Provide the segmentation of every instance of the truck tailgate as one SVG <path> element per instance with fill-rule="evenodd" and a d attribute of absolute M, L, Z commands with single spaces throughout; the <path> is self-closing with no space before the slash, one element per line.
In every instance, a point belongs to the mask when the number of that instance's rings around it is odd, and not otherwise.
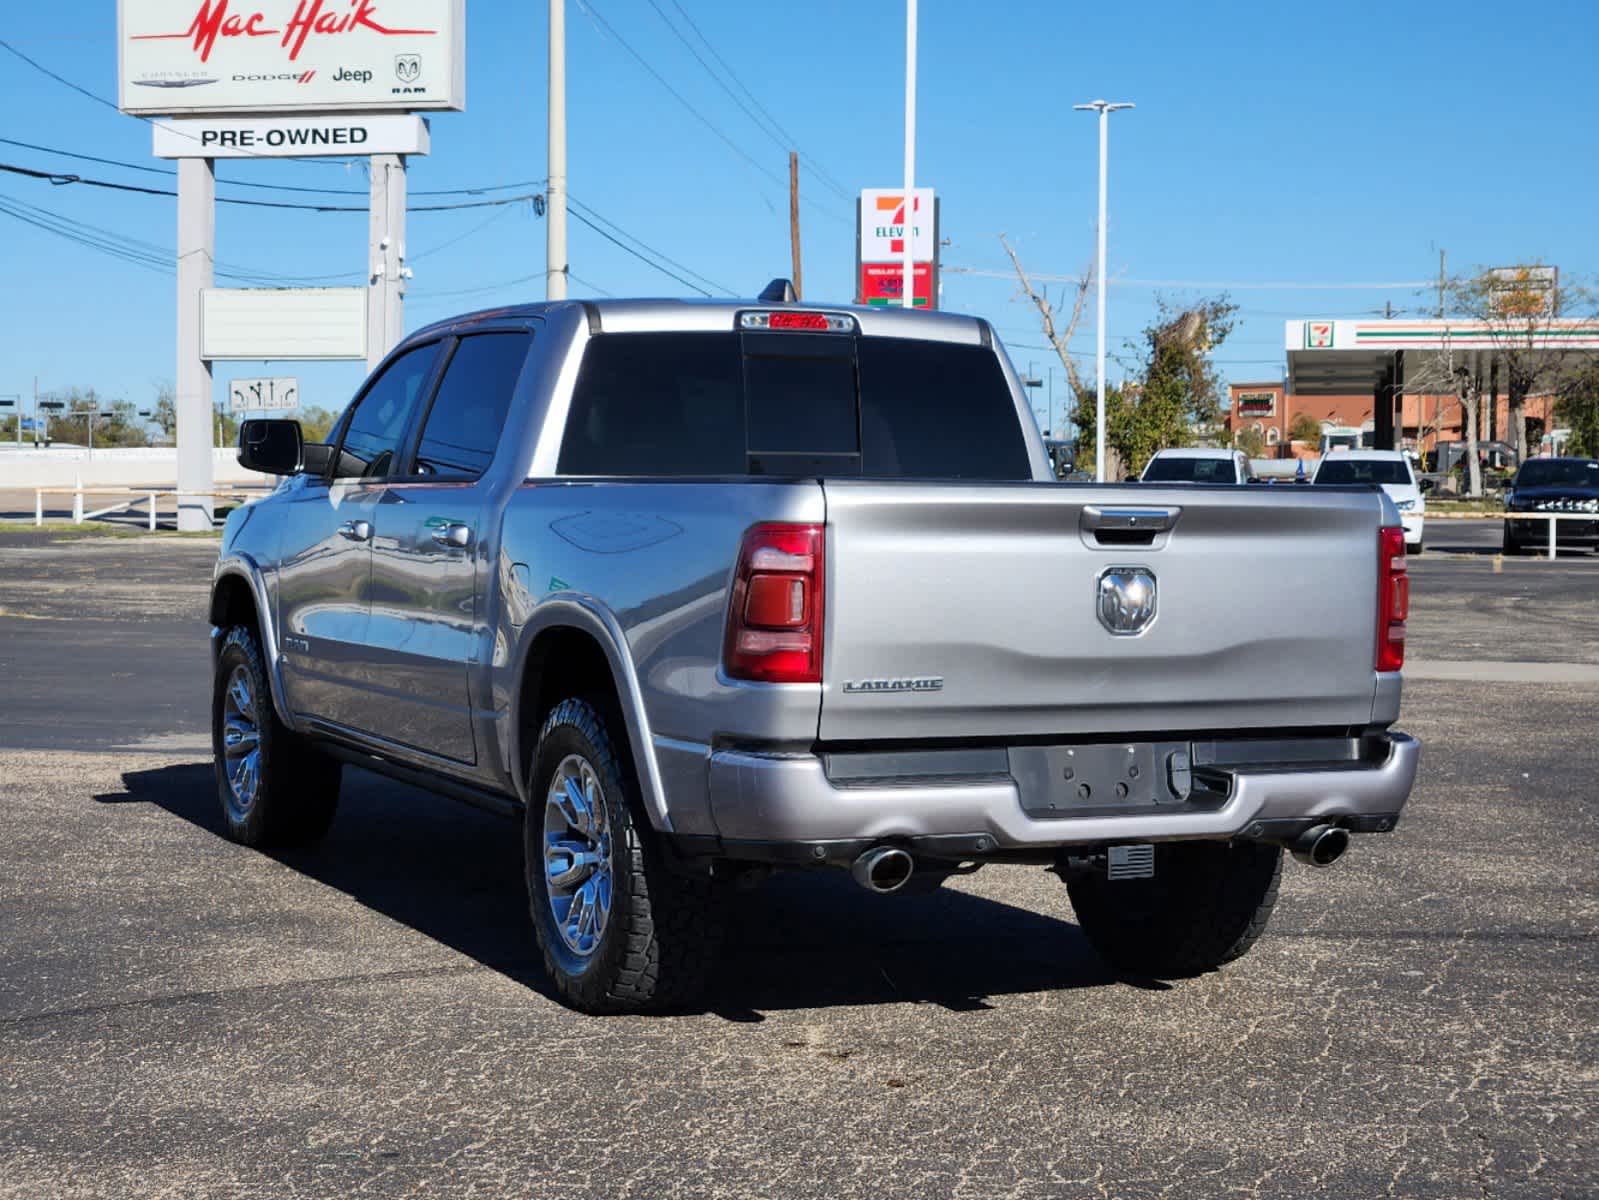
<path fill-rule="evenodd" d="M 1371 720 L 1375 685 L 1377 541 L 1383 502 L 1376 493 L 1297 489 L 829 481 L 824 484 L 829 532 L 823 697 L 819 730 L 824 741 L 1157 733 L 1359 725 Z M 1135 636 L 1114 636 L 1099 619 L 1098 579 L 1107 568 L 1146 568 L 1155 578 L 1156 616 Z M 1150 538 L 1147 528 L 1165 522 L 1171 528 Z"/>

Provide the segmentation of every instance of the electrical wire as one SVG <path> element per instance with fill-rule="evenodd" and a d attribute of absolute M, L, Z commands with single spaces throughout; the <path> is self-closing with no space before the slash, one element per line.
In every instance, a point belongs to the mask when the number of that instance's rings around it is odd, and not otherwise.
<path fill-rule="evenodd" d="M 568 193 L 567 197 L 570 204 L 584 211 L 589 216 L 605 225 L 622 237 L 632 242 L 642 250 L 714 289 L 734 296 L 739 295 L 736 291 L 705 277 L 684 264 L 675 260 L 644 242 L 575 197 Z"/>
<path fill-rule="evenodd" d="M 646 256 L 606 230 L 574 208 L 568 214 L 629 254 L 701 295 L 709 298 L 712 294 L 704 288 Z"/>
<path fill-rule="evenodd" d="M 800 152 L 795 139 L 784 130 L 742 83 L 679 4 L 672 0 L 674 6 L 722 68 L 755 107 L 764 117 L 758 115 L 728 84 L 670 19 L 656 0 L 647 0 L 655 12 L 707 73 L 751 121 L 776 144 L 785 151 L 792 150 L 808 163 L 821 181 L 848 202 L 850 195 L 806 155 Z"/>
<path fill-rule="evenodd" d="M 152 118 L 139 114 L 123 113 L 120 105 L 76 83 L 45 66 L 22 51 L 5 39 L 0 38 L 0 49 L 4 49 L 37 71 L 75 92 L 122 115 L 131 116 L 148 124 L 153 124 Z M 308 164 L 351 166 L 352 160 L 346 159 L 313 158 L 295 158 L 284 160 Z M 248 157 L 278 157 L 252 154 Z M 181 136 L 193 136 L 178 130 Z"/>
<path fill-rule="evenodd" d="M 653 65 L 617 32 L 615 28 L 596 10 L 591 0 L 577 0 L 578 6 L 692 115 L 750 167 L 775 185 L 786 190 L 788 184 L 744 149 L 673 87 Z M 850 223 L 824 207 L 816 206 L 818 212 L 842 224 Z"/>
<path fill-rule="evenodd" d="M 155 167 L 71 151 L 0 136 L 0 143 L 62 157 L 170 177 L 178 175 L 175 169 Z M 309 187 L 238 180 L 225 180 L 218 178 L 217 184 L 224 186 L 324 195 L 369 196 L 369 190 Z M 492 192 L 527 187 L 541 188 L 548 181 L 541 179 L 468 187 L 408 190 L 409 196 L 479 195 Z"/>
<path fill-rule="evenodd" d="M 1436 285 L 1436 281 L 1356 282 L 1280 282 L 1168 280 L 1113 277 L 1106 282 L 1114 287 L 1181 288 L 1238 290 L 1327 291 L 1340 290 L 1412 290 Z M 1015 279 L 1014 271 L 946 265 L 942 269 L 951 273 L 990 278 Z M 1033 281 L 1049 283 L 1079 283 L 1080 277 L 1029 272 L 1029 276 Z"/>
<path fill-rule="evenodd" d="M 156 196 L 177 196 L 176 190 L 146 187 L 61 173 L 53 173 L 0 162 L 0 171 L 47 181 L 56 186 L 79 184 L 90 187 Z M 230 197 L 216 197 L 216 203 L 261 208 L 302 211 L 368 213 L 369 206 L 296 203 L 284 201 L 252 200 Z M 407 213 L 445 211 L 500 206 L 535 200 L 540 193 L 527 193 L 509 197 L 433 205 L 407 205 Z"/>

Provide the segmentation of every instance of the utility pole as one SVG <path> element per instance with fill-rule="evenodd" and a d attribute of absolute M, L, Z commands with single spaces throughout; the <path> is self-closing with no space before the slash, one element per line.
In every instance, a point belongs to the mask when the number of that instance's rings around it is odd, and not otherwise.
<path fill-rule="evenodd" d="M 792 259 L 792 278 L 796 299 L 803 299 L 800 231 L 799 186 L 798 161 L 797 152 L 791 151 L 789 155 L 791 255 Z"/>
<path fill-rule="evenodd" d="M 394 154 L 374 154 L 370 156 L 369 245 L 370 266 L 367 314 L 367 367 L 370 374 L 403 336 L 404 278 L 409 269 L 404 266 L 407 181 L 405 156 Z"/>
<path fill-rule="evenodd" d="M 565 0 L 549 0 L 548 127 L 548 180 L 546 190 L 546 224 L 547 242 L 546 297 L 550 301 L 566 299 L 568 292 L 566 107 L 565 54 Z"/>
<path fill-rule="evenodd" d="M 1439 271 L 1437 316 L 1440 320 L 1444 318 L 1445 307 L 1446 271 L 1445 272 L 1446 249 L 1440 248 L 1439 253 Z"/>
<path fill-rule="evenodd" d="M 1106 426 L 1105 397 L 1106 387 L 1106 284 L 1107 216 L 1108 118 L 1110 112 L 1134 107 L 1133 103 L 1097 101 L 1073 106 L 1075 110 L 1097 112 L 1099 117 L 1098 221 L 1096 262 L 1097 288 L 1096 361 L 1097 412 L 1096 417 L 1096 482 L 1105 482 Z"/>
<path fill-rule="evenodd" d="M 914 311 L 915 148 L 916 49 L 917 41 L 917 0 L 907 0 L 904 180 L 904 217 L 902 307 Z"/>

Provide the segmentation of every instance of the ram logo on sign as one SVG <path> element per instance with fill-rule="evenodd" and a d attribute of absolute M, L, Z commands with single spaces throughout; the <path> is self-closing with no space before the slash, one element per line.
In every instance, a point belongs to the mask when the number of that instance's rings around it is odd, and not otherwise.
<path fill-rule="evenodd" d="M 460 109 L 464 107 L 464 0 L 119 0 L 120 108 L 134 114 L 306 111 L 336 112 L 354 109 Z"/>

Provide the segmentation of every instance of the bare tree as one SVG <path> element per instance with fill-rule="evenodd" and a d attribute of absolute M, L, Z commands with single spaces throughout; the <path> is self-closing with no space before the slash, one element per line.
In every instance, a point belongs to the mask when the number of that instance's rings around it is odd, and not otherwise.
<path fill-rule="evenodd" d="M 1525 408 L 1529 397 L 1553 392 L 1575 361 L 1573 353 L 1550 335 L 1560 324 L 1563 311 L 1568 313 L 1587 303 L 1587 292 L 1570 285 L 1556 291 L 1551 272 L 1536 264 L 1527 264 L 1503 270 L 1481 272 L 1447 282 L 1443 288 L 1450 310 L 1474 322 L 1473 335 L 1489 342 L 1488 352 L 1504 372 L 1508 395 L 1510 437 L 1520 461 L 1527 457 L 1529 446 Z"/>
<path fill-rule="evenodd" d="M 1005 234 L 1000 233 L 1000 240 L 1015 269 L 1022 290 L 1039 311 L 1044 334 L 1056 352 L 1065 370 L 1069 386 L 1078 405 L 1084 402 L 1085 387 L 1076 361 L 1069 350 L 1069 343 L 1075 335 L 1084 311 L 1086 299 L 1094 278 L 1092 265 L 1069 285 L 1075 289 L 1069 313 L 1063 325 L 1058 322 L 1065 300 L 1064 292 L 1060 304 L 1050 301 L 1047 290 L 1041 291 L 1035 287 L 1014 249 L 1009 244 Z"/>
<path fill-rule="evenodd" d="M 1405 392 L 1418 398 L 1418 444 L 1422 433 L 1419 427 L 1419 409 L 1422 395 L 1430 394 L 1438 396 L 1454 395 L 1462 408 L 1469 497 L 1479 497 L 1482 493 L 1482 476 L 1478 453 L 1479 425 L 1482 397 L 1481 369 L 1472 352 L 1459 350 L 1455 344 L 1453 330 L 1445 328 L 1441 347 L 1420 358 L 1412 365 L 1408 353 L 1405 375 Z"/>

